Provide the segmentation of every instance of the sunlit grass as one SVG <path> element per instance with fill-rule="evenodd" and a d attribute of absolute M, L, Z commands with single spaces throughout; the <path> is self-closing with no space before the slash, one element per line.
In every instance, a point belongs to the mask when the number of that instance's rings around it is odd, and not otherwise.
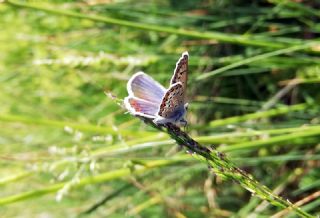
<path fill-rule="evenodd" d="M 225 181 L 211 173 L 207 165 L 179 148 L 169 136 L 148 126 L 126 113 L 121 106 L 121 101 L 108 98 L 105 93 L 109 92 L 119 99 L 126 96 L 126 83 L 132 74 L 140 70 L 147 72 L 167 87 L 177 59 L 183 51 L 188 50 L 190 55 L 190 72 L 188 94 L 190 105 L 188 116 L 189 125 L 186 131 L 196 140 L 208 147 L 214 145 L 217 150 L 225 153 L 229 159 L 275 193 L 294 203 L 305 199 L 300 208 L 313 215 L 319 215 L 319 201 L 316 196 L 319 188 L 319 143 L 320 135 L 319 98 L 319 16 L 317 4 L 288 1 L 272 1 L 256 4 L 245 2 L 221 1 L 217 2 L 205 1 L 187 1 L 182 5 L 174 1 L 137 1 L 103 2 L 93 1 L 75 2 L 55 1 L 43 2 L 7 0 L 0 4 L 1 29 L 0 34 L 0 200 L 0 214 L 4 217 L 70 216 L 107 217 L 135 216 L 146 217 L 245 217 L 255 215 L 268 217 L 286 212 L 252 195 L 236 182 Z"/>

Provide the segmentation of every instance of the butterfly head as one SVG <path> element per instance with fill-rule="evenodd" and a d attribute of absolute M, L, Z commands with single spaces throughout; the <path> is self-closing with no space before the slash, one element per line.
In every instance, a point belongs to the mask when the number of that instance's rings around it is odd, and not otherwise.
<path fill-rule="evenodd" d="M 188 110 L 189 104 L 187 103 L 185 103 L 184 106 L 185 111 L 187 112 Z"/>

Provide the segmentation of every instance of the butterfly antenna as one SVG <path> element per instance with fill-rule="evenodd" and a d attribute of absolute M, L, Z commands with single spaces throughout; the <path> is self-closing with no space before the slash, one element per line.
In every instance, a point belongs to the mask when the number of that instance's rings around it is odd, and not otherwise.
<path fill-rule="evenodd" d="M 124 107 L 123 105 L 123 101 L 124 100 L 120 99 L 110 91 L 108 90 L 104 90 L 104 94 L 110 99 L 115 102 L 120 106 L 123 108 Z"/>

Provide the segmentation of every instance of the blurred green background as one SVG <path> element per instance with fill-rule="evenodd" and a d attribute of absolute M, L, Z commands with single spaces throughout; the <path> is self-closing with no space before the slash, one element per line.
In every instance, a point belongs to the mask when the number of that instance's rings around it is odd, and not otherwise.
<path fill-rule="evenodd" d="M 225 181 L 209 172 L 207 166 L 176 146 L 166 134 L 156 131 L 124 111 L 121 100 L 127 95 L 126 84 L 131 75 L 140 70 L 144 71 L 167 87 L 177 60 L 184 50 L 190 53 L 188 93 L 189 107 L 187 118 L 189 125 L 186 131 L 206 146 L 215 145 L 219 151 L 225 152 L 239 167 L 250 173 L 260 182 L 270 188 L 276 193 L 295 202 L 305 199 L 301 205 L 302 209 L 314 215 L 320 214 L 320 161 L 319 147 L 320 132 L 319 93 L 320 71 L 320 1 L 305 1 L 271 0 L 267 1 L 193 0 L 182 1 L 174 0 L 154 1 L 108 0 L 57 1 L 2 1 L 0 7 L 0 217 L 178 217 L 269 217 L 278 213 L 282 209 L 274 207 L 254 196 L 233 181 Z M 274 217 L 284 217 L 279 214 Z"/>

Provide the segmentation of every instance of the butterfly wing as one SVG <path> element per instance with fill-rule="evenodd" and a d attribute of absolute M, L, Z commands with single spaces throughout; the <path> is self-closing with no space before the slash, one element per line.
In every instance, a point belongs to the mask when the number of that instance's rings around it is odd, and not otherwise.
<path fill-rule="evenodd" d="M 138 115 L 149 118 L 155 118 L 156 115 L 158 111 L 158 105 L 148 101 L 134 97 L 130 96 L 129 96 L 125 98 L 124 101 L 125 106 L 130 113 L 134 115 Z"/>
<path fill-rule="evenodd" d="M 188 61 L 189 57 L 188 52 L 184 52 L 176 64 L 176 68 L 175 68 L 173 76 L 172 76 L 170 84 L 172 85 L 178 82 L 181 82 L 185 91 L 186 91 L 187 82 L 188 76 Z"/>
<path fill-rule="evenodd" d="M 183 116 L 185 112 L 184 107 L 184 90 L 183 86 L 181 82 L 179 82 L 174 84 L 168 89 L 163 98 L 159 108 L 158 115 L 159 116 L 171 122 L 174 121 L 178 120 L 183 117 Z"/>
<path fill-rule="evenodd" d="M 157 104 L 159 105 L 166 91 L 166 89 L 161 85 L 149 76 L 146 74 L 142 72 L 137 72 L 139 73 L 134 74 L 128 82 L 127 85 L 127 91 L 128 89 L 129 96 L 133 96 L 147 101 L 153 103 Z"/>
<path fill-rule="evenodd" d="M 128 80 L 127 88 L 129 96 L 125 98 L 125 107 L 134 115 L 139 115 L 150 118 L 154 118 L 154 122 L 159 123 L 167 123 L 169 122 L 174 123 L 178 121 L 184 121 L 183 117 L 186 111 L 184 101 L 188 75 L 188 53 L 184 52 L 176 64 L 176 67 L 170 83 L 171 87 L 167 90 L 161 85 L 145 73 L 141 72 L 135 73 L 129 81 Z"/>

